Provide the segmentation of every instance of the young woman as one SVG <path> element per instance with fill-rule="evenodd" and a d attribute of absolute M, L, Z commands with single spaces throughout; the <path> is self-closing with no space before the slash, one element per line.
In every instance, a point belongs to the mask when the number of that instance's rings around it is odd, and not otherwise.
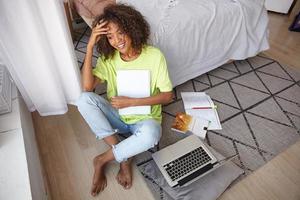
<path fill-rule="evenodd" d="M 115 160 L 120 163 L 120 169 L 117 178 L 118 183 L 126 189 L 130 188 L 132 184 L 131 159 L 130 158 L 151 148 L 158 143 L 161 136 L 161 104 L 169 103 L 172 99 L 172 86 L 168 74 L 166 62 L 164 57 L 160 50 L 146 44 L 149 36 L 149 26 L 141 14 L 132 7 L 124 5 L 111 5 L 105 8 L 104 13 L 95 20 L 90 38 L 87 47 L 87 51 L 84 64 L 82 71 L 82 83 L 84 91 L 78 100 L 77 105 L 80 112 L 98 139 L 102 139 L 112 147 L 104 153 L 99 155 L 94 158 L 94 174 L 91 193 L 94 197 L 107 186 L 104 172 L 104 168 L 108 162 Z M 132 98 L 124 96 L 118 96 L 116 82 L 116 71 L 126 69 L 149 70 L 151 75 L 151 93 L 150 97 L 142 98 Z M 141 106 L 144 105 L 151 105 L 151 113 L 147 115 L 119 115 L 118 109 L 133 106 Z M 107 95 L 108 101 L 96 94 L 92 92 L 96 85 L 107 82 Z M 93 48 L 97 44 L 97 49 L 100 54 L 95 68 L 93 69 L 91 65 Z M 125 134 L 126 132 L 131 134 L 128 138 L 119 142 L 115 134 Z"/>

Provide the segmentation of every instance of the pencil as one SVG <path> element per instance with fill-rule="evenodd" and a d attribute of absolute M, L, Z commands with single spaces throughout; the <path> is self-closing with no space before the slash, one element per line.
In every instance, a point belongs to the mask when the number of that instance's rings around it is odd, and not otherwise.
<path fill-rule="evenodd" d="M 216 105 L 212 107 L 192 107 L 192 109 L 215 109 L 217 106 Z"/>

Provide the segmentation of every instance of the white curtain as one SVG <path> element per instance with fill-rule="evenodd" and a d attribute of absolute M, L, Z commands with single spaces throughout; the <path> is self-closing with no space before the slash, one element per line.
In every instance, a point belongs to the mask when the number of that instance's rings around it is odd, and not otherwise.
<path fill-rule="evenodd" d="M 73 104 L 80 94 L 81 90 L 79 69 L 77 63 L 70 34 L 69 32 L 62 1 L 58 0 L 0 0 L 0 59 L 7 67 L 30 111 L 36 110 L 42 115 L 47 115 L 62 114 L 66 112 L 68 103 Z"/>

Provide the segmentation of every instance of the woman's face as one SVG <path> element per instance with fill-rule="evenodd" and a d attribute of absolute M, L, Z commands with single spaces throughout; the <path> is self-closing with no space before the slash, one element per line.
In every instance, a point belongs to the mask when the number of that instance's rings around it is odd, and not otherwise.
<path fill-rule="evenodd" d="M 131 38 L 120 29 L 117 24 L 113 23 L 114 22 L 110 22 L 106 25 L 109 29 L 107 34 L 107 38 L 111 46 L 117 50 L 122 54 L 128 54 L 132 49 L 132 42 Z"/>

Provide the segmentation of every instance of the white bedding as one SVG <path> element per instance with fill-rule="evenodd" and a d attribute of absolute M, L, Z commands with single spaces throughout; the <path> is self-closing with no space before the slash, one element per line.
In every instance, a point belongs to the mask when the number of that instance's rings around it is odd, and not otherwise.
<path fill-rule="evenodd" d="M 255 55 L 260 52 L 269 48 L 267 37 L 267 26 L 268 20 L 266 11 L 261 0 L 150 0 L 117 0 L 117 2 L 132 5 L 144 15 L 149 23 L 151 28 L 151 43 L 161 49 L 167 59 L 170 76 L 174 87 L 211 70 L 223 64 L 231 59 L 238 60 L 244 59 Z"/>

